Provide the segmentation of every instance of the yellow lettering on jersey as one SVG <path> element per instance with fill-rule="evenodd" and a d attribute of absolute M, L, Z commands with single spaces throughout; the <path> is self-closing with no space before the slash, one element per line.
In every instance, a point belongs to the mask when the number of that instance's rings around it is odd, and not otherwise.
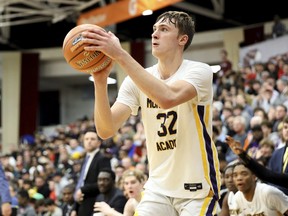
<path fill-rule="evenodd" d="M 247 216 L 265 216 L 264 212 L 260 212 L 262 213 L 250 214 L 245 215 Z"/>
<path fill-rule="evenodd" d="M 238 209 L 230 209 L 229 211 L 230 215 L 238 215 L 240 212 L 240 210 Z"/>
<path fill-rule="evenodd" d="M 172 149 L 176 148 L 176 139 L 172 139 L 174 140 L 170 140 L 163 142 L 158 142 L 156 143 L 157 149 L 157 151 L 174 150 Z"/>
<path fill-rule="evenodd" d="M 158 105 L 148 98 L 147 99 L 147 108 L 160 108 Z"/>

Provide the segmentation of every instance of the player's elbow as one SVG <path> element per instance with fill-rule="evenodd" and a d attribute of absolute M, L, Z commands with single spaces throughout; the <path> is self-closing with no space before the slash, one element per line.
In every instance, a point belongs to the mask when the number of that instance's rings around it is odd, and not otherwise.
<path fill-rule="evenodd" d="M 160 101 L 159 102 L 159 106 L 163 109 L 168 109 L 174 107 L 176 105 L 175 102 L 176 100 L 172 98 L 167 97 L 169 98 L 164 98 Z"/>
<path fill-rule="evenodd" d="M 97 133 L 100 138 L 104 140 L 112 137 L 115 133 L 109 130 L 105 130 L 102 128 L 97 128 Z"/>

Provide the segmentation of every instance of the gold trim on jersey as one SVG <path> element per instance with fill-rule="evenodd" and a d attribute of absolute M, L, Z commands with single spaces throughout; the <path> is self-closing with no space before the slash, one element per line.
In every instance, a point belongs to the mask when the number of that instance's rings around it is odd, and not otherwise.
<path fill-rule="evenodd" d="M 195 119 L 198 137 L 200 144 L 201 154 L 202 158 L 202 162 L 204 170 L 205 179 L 206 179 L 211 188 L 214 192 L 214 194 L 219 194 L 220 192 L 220 187 L 221 181 L 220 181 L 219 164 L 216 146 L 214 144 L 210 135 L 210 137 L 212 153 L 213 157 L 214 167 L 216 175 L 217 185 L 218 191 L 214 191 L 214 189 L 213 184 L 212 184 L 209 171 L 207 153 L 205 146 L 206 143 L 205 140 L 203 132 L 203 126 L 201 122 L 198 110 L 199 105 L 193 104 L 193 114 Z M 210 105 L 209 105 L 204 106 L 203 104 L 204 110 L 204 114 L 203 119 L 205 126 L 209 125 L 210 111 Z"/>

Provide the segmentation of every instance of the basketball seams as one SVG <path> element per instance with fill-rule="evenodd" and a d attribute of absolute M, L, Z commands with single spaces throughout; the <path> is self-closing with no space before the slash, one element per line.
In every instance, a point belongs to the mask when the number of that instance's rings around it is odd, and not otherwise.
<path fill-rule="evenodd" d="M 75 37 L 77 34 L 81 34 L 84 30 L 85 32 L 85 29 L 81 29 L 83 30 L 77 32 L 74 34 L 70 36 L 68 35 L 69 36 L 66 43 L 65 42 L 63 50 L 66 55 L 68 51 L 70 55 L 69 56 L 69 57 L 73 54 L 76 54 L 77 55 L 82 52 L 83 50 L 80 49 L 80 50 L 81 51 L 77 53 L 73 52 L 70 51 L 70 47 L 67 45 L 71 44 L 72 47 L 72 43 L 74 39 L 75 41 Z M 76 56 L 72 56 L 69 60 L 66 59 L 68 63 Z M 81 48 L 84 44 L 80 44 L 82 45 L 80 46 L 76 49 L 75 50 L 75 51 L 79 50 L 79 48 Z"/>
<path fill-rule="evenodd" d="M 110 58 L 100 51 L 89 52 L 85 53 L 84 47 L 88 45 L 81 42 L 82 38 L 81 37 L 81 33 L 86 30 L 86 27 L 93 25 L 93 27 L 97 27 L 102 29 L 102 28 L 96 25 L 90 24 L 84 24 L 75 27 L 69 31 L 64 39 L 63 44 L 63 51 L 64 57 L 67 63 L 73 68 L 81 72 L 89 73 L 101 71 L 102 70 L 110 64 L 111 60 Z M 76 43 L 73 45 L 74 41 Z"/>
<path fill-rule="evenodd" d="M 100 54 L 99 54 L 101 58 L 98 58 L 92 59 L 94 60 L 88 63 L 92 63 L 91 62 L 94 64 L 86 64 L 85 67 L 84 67 L 79 70 L 86 70 L 88 68 L 93 66 L 102 60 L 105 55 L 101 52 L 98 51 Z M 82 50 L 81 53 L 80 53 L 72 59 L 71 60 L 70 62 L 84 52 L 86 50 Z M 86 59 L 84 58 L 82 59 L 81 57 L 81 60 Z M 97 62 L 93 62 L 96 60 L 97 59 Z M 97 51 L 93 51 L 96 52 L 97 52 Z"/>
<path fill-rule="evenodd" d="M 103 69 L 102 67 L 106 65 L 104 64 L 108 65 L 110 62 L 111 61 L 110 58 L 103 54 L 102 53 L 102 58 L 98 61 L 91 65 L 89 65 L 91 66 L 85 69 L 80 69 L 83 70 L 85 72 L 84 70 L 86 70 L 90 68 L 95 68 L 96 70 L 97 71 L 92 71 L 90 72 L 95 72 L 99 71 Z M 104 61 L 99 65 L 95 67 L 93 67 L 103 60 L 103 58 L 106 58 L 106 60 Z M 90 73 L 89 71 L 88 73 Z"/>

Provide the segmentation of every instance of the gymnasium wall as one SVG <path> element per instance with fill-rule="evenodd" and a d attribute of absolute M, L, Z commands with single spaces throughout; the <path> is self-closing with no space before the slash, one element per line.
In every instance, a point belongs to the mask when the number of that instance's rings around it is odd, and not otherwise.
<path fill-rule="evenodd" d="M 52 49 L 30 50 L 24 52 L 39 54 L 39 82 L 38 84 L 40 93 L 58 92 L 59 98 L 59 111 L 60 115 L 58 124 L 67 124 L 85 116 L 91 117 L 93 115 L 94 101 L 93 83 L 88 80 L 89 75 L 78 72 L 70 68 L 65 61 L 63 57 L 61 48 L 50 48 Z M 241 28 L 230 29 L 200 33 L 196 33 L 191 46 L 185 52 L 184 57 L 192 60 L 205 62 L 211 65 L 216 64 L 220 62 L 220 50 L 224 48 L 228 51 L 228 57 L 233 63 L 233 69 L 237 70 L 239 59 L 239 45 L 244 39 L 244 33 L 245 29 Z M 0 130 L 0 134 L 5 131 L 5 142 L 3 146 L 8 146 L 11 142 L 15 143 L 18 139 L 15 132 L 19 131 L 19 105 L 13 107 L 16 109 L 11 109 L 11 106 L 3 105 L 3 100 L 1 100 L 2 106 L 1 114 L 2 118 L 2 124 Z M 0 52 L 0 79 L 2 76 L 2 96 L 4 88 L 10 90 L 20 90 L 20 86 L 15 85 L 15 80 L 10 73 L 6 73 L 5 77 L 9 77 L 8 82 L 3 75 L 3 68 L 16 71 L 8 65 L 9 55 L 18 55 L 22 53 L 16 51 L 12 53 Z M 109 85 L 110 99 L 112 103 L 117 95 L 118 88 L 125 76 L 125 74 L 117 64 L 112 74 L 118 81 L 117 85 Z M 148 67 L 156 62 L 155 58 L 151 55 L 151 39 L 144 42 L 144 47 L 143 66 Z M 19 103 L 18 93 L 11 93 L 14 97 L 9 97 L 8 101 L 12 106 Z M 272 21 L 264 24 L 264 34 L 267 35 L 271 34 Z M 126 50 L 130 51 L 130 43 L 123 43 Z M 43 126 L 40 122 L 38 113 L 37 126 Z M 288 27 L 288 19 L 283 21 Z M 13 63 L 13 68 L 17 67 Z M 248 28 L 253 28 L 253 26 L 249 26 Z M 7 96 L 10 94 L 8 91 Z M 8 120 L 10 123 L 7 125 Z"/>

